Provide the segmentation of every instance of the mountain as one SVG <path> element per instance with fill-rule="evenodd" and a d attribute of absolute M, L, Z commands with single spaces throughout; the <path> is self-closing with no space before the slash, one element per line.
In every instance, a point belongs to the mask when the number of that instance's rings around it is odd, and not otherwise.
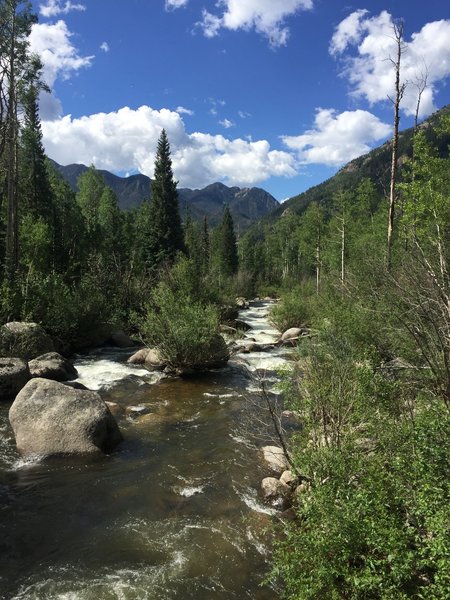
<path fill-rule="evenodd" d="M 180 211 L 183 219 L 188 212 L 195 220 L 201 221 L 206 215 L 211 226 L 217 225 L 221 220 L 225 205 L 228 204 L 232 215 L 237 233 L 244 231 L 254 222 L 260 219 L 277 208 L 279 204 L 275 198 L 261 188 L 248 188 L 230 187 L 218 182 L 201 189 L 192 190 L 187 188 L 178 188 Z M 121 209 L 126 210 L 140 205 L 143 200 L 149 197 L 151 188 L 151 180 L 147 176 L 140 174 L 127 177 L 119 177 L 105 170 L 98 170 L 107 185 L 112 188 L 116 195 Z M 89 169 L 85 165 L 77 164 L 62 166 L 52 160 L 51 162 L 55 168 L 76 192 L 78 177 Z"/>
<path fill-rule="evenodd" d="M 370 178 L 375 184 L 380 195 L 388 196 L 391 162 L 391 144 L 390 140 L 379 147 L 351 161 L 337 172 L 334 176 L 296 196 L 289 199 L 267 216 L 265 220 L 275 219 L 282 215 L 286 210 L 300 214 L 304 212 L 311 202 L 327 204 L 331 201 L 333 194 L 339 189 L 355 189 L 363 178 Z M 443 136 L 438 139 L 435 132 L 435 126 L 439 118 L 444 115 L 450 115 L 450 104 L 434 113 L 418 126 L 425 130 L 428 139 L 435 145 L 442 156 L 448 156 L 448 149 L 450 142 L 450 138 Z M 401 132 L 399 136 L 399 179 L 401 179 L 403 165 L 406 157 L 411 157 L 414 128 L 410 128 Z"/>

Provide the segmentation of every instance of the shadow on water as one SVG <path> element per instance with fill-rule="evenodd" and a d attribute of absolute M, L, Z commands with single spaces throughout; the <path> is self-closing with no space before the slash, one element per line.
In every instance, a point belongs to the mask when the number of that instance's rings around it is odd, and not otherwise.
<path fill-rule="evenodd" d="M 7 405 L 0 408 L 0 598 L 95 600 L 124 599 L 236 599 L 273 600 L 279 598 L 274 590 L 259 584 L 267 568 L 269 511 L 260 504 L 255 491 L 265 473 L 256 450 L 244 435 L 236 435 L 245 414 L 253 410 L 246 400 L 250 381 L 245 371 L 235 364 L 200 377 L 183 380 L 169 379 L 146 383 L 132 374 L 101 390 L 103 399 L 119 404 L 122 411 L 117 420 L 125 438 L 118 450 L 106 457 L 49 460 L 42 462 L 25 462 L 17 456 L 7 418 Z M 106 360 L 124 364 L 126 353 L 109 354 Z M 86 365 L 99 361 L 98 354 L 84 359 Z"/>

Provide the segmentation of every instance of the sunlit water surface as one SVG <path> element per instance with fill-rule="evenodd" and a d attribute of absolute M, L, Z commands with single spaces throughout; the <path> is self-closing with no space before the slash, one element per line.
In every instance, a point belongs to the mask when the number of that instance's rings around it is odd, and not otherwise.
<path fill-rule="evenodd" d="M 236 599 L 275 600 L 279 597 L 274 587 L 260 585 L 267 567 L 270 539 L 267 529 L 273 511 L 262 505 L 257 494 L 261 478 L 267 475 L 257 447 L 263 444 L 254 418 L 259 384 L 249 373 L 270 374 L 269 381 L 274 385 L 273 371 L 286 363 L 286 350 L 235 355 L 227 367 L 194 379 L 167 379 L 125 362 L 130 352 L 103 348 L 77 360 L 80 382 L 98 391 L 104 399 L 118 403 L 124 413 L 117 418 L 125 440 L 113 454 L 92 459 L 24 460 L 17 455 L 7 416 L 9 404 L 0 403 L 0 599 L 60 600 L 187 600 Z M 269 344 L 280 335 L 266 319 L 270 303 L 256 303 L 240 315 L 253 327 L 245 336 Z"/>

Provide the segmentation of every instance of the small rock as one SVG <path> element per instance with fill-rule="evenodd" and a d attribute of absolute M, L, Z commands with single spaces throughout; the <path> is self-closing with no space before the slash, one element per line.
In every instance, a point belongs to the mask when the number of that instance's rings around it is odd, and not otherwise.
<path fill-rule="evenodd" d="M 232 324 L 236 329 L 244 331 L 248 331 L 252 329 L 252 328 L 249 324 L 244 321 L 240 319 L 235 319 L 233 323 Z"/>
<path fill-rule="evenodd" d="M 310 490 L 310 484 L 307 482 L 303 482 L 300 484 L 295 488 L 294 495 L 297 499 L 300 499 L 300 497 Z"/>
<path fill-rule="evenodd" d="M 10 399 L 14 398 L 25 385 L 31 377 L 27 363 L 19 358 L 0 358 L 0 400 Z"/>
<path fill-rule="evenodd" d="M 290 503 L 291 489 L 285 484 L 273 477 L 267 477 L 262 480 L 261 485 L 262 494 L 264 502 L 281 511 L 287 509 Z"/>
<path fill-rule="evenodd" d="M 264 459 L 271 471 L 275 474 L 279 476 L 285 471 L 289 469 L 289 464 L 283 452 L 282 448 L 275 446 L 266 446 L 262 448 Z"/>
<path fill-rule="evenodd" d="M 298 479 L 291 470 L 287 470 L 282 473 L 282 474 L 280 478 L 280 481 L 285 484 L 292 488 L 298 480 Z"/>
<path fill-rule="evenodd" d="M 240 309 L 247 309 L 249 308 L 249 304 L 247 300 L 243 297 L 239 297 L 235 299 L 236 306 Z"/>
<path fill-rule="evenodd" d="M 135 418 L 135 417 L 139 417 L 150 412 L 151 412 L 149 407 L 145 406 L 127 406 L 125 409 L 125 413 L 127 416 Z"/>
<path fill-rule="evenodd" d="M 290 340 L 294 338 L 298 338 L 301 334 L 303 329 L 294 327 L 290 328 L 283 333 L 281 337 L 281 341 L 285 341 Z"/>
<path fill-rule="evenodd" d="M 29 367 L 31 375 L 34 378 L 39 377 L 56 381 L 65 381 L 75 379 L 78 375 L 77 371 L 70 361 L 54 351 L 49 353 L 44 354 L 29 362 Z"/>

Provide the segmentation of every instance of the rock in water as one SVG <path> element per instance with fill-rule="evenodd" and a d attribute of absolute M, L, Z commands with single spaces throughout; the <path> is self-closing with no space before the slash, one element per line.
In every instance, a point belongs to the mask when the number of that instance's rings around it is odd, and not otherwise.
<path fill-rule="evenodd" d="M 283 452 L 282 448 L 275 446 L 266 446 L 262 448 L 264 459 L 271 471 L 275 474 L 279 476 L 285 471 L 289 469 L 289 464 Z"/>
<path fill-rule="evenodd" d="M 34 358 L 45 353 L 52 352 L 55 350 L 54 344 L 52 339 L 39 324 L 30 322 L 8 322 L 0 328 L 0 355 L 18 357 L 27 360 Z"/>
<path fill-rule="evenodd" d="M 289 486 L 273 477 L 267 477 L 262 480 L 261 487 L 264 502 L 281 511 L 285 510 L 289 505 L 292 492 Z"/>
<path fill-rule="evenodd" d="M 17 396 L 9 411 L 9 419 L 14 432 L 18 451 L 24 456 L 35 455 L 44 456 L 90 454 L 111 450 L 122 438 L 117 423 L 106 405 L 97 393 L 89 390 L 79 390 L 47 379 L 37 378 L 29 381 Z"/>
<path fill-rule="evenodd" d="M 24 361 L 18 358 L 0 358 L 0 400 L 14 398 L 30 379 L 30 374 L 28 366 Z"/>
<path fill-rule="evenodd" d="M 66 381 L 77 378 L 78 374 L 77 371 L 70 361 L 66 359 L 56 352 L 51 352 L 38 357 L 28 363 L 31 375 L 33 377 L 45 378 L 57 381 Z"/>

